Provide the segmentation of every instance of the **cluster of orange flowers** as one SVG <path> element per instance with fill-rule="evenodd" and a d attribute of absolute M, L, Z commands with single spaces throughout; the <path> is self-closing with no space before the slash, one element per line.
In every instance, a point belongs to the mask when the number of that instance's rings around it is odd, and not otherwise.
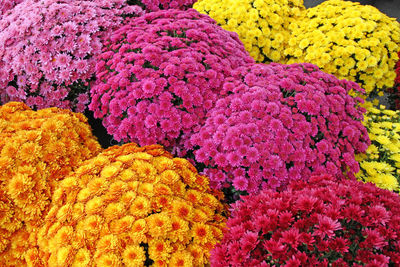
<path fill-rule="evenodd" d="M 39 111 L 34 111 L 22 103 L 11 102 L 0 107 L 0 266 L 8 266 L 25 265 L 24 258 L 26 250 L 31 244 L 35 244 L 35 235 L 37 227 L 43 223 L 43 218 L 49 209 L 51 196 L 58 181 L 66 176 L 85 160 L 93 157 L 100 152 L 101 147 L 93 135 L 85 117 L 81 114 L 55 108 L 44 109 Z"/>
<path fill-rule="evenodd" d="M 31 250 L 28 254 L 28 264 L 34 266 L 43 261 L 46 266 L 142 266 L 146 265 L 159 266 L 203 266 L 208 264 L 209 252 L 223 236 L 222 230 L 225 225 L 224 208 L 219 199 L 222 195 L 215 197 L 210 191 L 207 178 L 198 174 L 195 168 L 186 159 L 174 158 L 159 145 L 139 147 L 135 144 L 128 144 L 121 146 L 115 146 L 105 150 L 97 156 L 85 162 L 71 175 L 59 182 L 58 186 L 53 195 L 52 205 L 38 236 L 39 251 Z"/>

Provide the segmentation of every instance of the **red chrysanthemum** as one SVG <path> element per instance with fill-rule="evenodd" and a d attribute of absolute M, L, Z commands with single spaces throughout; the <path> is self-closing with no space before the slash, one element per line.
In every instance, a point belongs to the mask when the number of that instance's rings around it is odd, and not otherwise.
<path fill-rule="evenodd" d="M 361 182 L 350 180 L 338 182 L 331 176 L 324 175 L 311 177 L 308 182 L 300 181 L 294 181 L 290 183 L 287 190 L 283 192 L 275 192 L 269 189 L 252 196 L 245 196 L 231 206 L 231 217 L 228 221 L 223 241 L 215 247 L 211 254 L 211 266 L 267 266 L 271 265 L 298 266 L 356 266 L 368 264 L 372 266 L 398 266 L 400 262 L 399 238 L 400 232 L 400 197 L 396 193 L 381 189 L 370 183 L 365 184 Z"/>

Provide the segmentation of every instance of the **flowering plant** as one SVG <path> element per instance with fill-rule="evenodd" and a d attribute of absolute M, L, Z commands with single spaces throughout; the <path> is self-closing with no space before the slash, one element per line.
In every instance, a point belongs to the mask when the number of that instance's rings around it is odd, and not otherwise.
<path fill-rule="evenodd" d="M 344 180 L 338 183 L 331 176 L 313 176 L 308 182 L 302 181 L 295 181 L 290 184 L 288 190 L 283 192 L 275 192 L 271 190 L 265 190 L 254 196 L 244 196 L 241 201 L 236 202 L 231 209 L 231 217 L 227 222 L 227 228 L 222 242 L 211 251 L 211 265 L 216 267 L 223 266 L 365 266 L 398 266 L 400 262 L 400 244 L 398 238 L 400 234 L 400 197 L 392 192 L 378 188 L 370 183 L 366 184 L 352 180 Z"/>
<path fill-rule="evenodd" d="M 128 3 L 133 1 L 134 4 L 142 6 L 145 10 L 151 12 L 158 11 L 164 9 L 186 9 L 191 7 L 196 0 L 142 0 L 138 1 L 132 0 L 127 0 Z"/>
<path fill-rule="evenodd" d="M 171 9 L 146 14 L 115 31 L 105 45 L 96 65 L 97 81 L 91 91 L 92 102 L 89 107 L 97 118 L 102 118 L 107 131 L 118 141 L 133 141 L 143 145 L 158 143 L 170 148 L 186 149 L 188 138 L 204 120 L 207 110 L 212 107 L 217 98 L 224 79 L 230 75 L 230 70 L 244 63 L 254 62 L 244 49 L 236 34 L 224 30 L 215 24 L 213 20 L 192 9 L 185 11 Z"/>
<path fill-rule="evenodd" d="M 368 182 L 374 182 L 378 187 L 394 191 L 399 191 L 400 173 L 400 111 L 387 110 L 383 105 L 379 109 L 369 105 L 367 108 L 367 112 L 366 117 L 363 123 L 367 129 L 372 143 L 368 148 L 365 153 L 356 155 L 356 159 L 360 164 L 360 172 L 355 176 L 359 179 Z"/>
<path fill-rule="evenodd" d="M 191 141 L 195 149 L 194 155 L 199 167 L 204 169 L 204 173 L 210 177 L 211 185 L 218 189 L 228 186 L 232 184 L 235 190 L 254 194 L 264 187 L 283 189 L 290 180 L 302 179 L 310 176 L 312 172 L 320 174 L 328 173 L 340 178 L 351 177 L 360 169 L 354 158 L 354 152 L 364 152 L 370 143 L 366 129 L 362 124 L 364 109 L 359 106 L 363 99 L 350 97 L 347 92 L 352 89 L 361 93 L 363 91 L 356 83 L 336 78 L 319 70 L 315 65 L 307 64 L 282 65 L 275 62 L 268 65 L 256 64 L 240 67 L 233 72 L 233 78 L 224 84 L 227 96 L 218 100 L 214 108 L 207 113 L 207 119 L 200 131 L 192 136 Z"/>
<path fill-rule="evenodd" d="M 217 242 L 222 239 L 222 228 L 226 225 L 223 215 L 224 207 L 216 197 L 209 193 L 208 180 L 205 176 L 200 176 L 194 167 L 186 159 L 174 158 L 159 145 L 139 147 L 132 143 L 121 146 L 112 147 L 86 162 L 72 175 L 60 182 L 53 195 L 52 206 L 39 233 L 38 243 L 42 253 L 42 260 L 50 266 L 107 266 L 111 265 L 144 266 L 206 266 L 208 262 L 209 252 Z"/>
<path fill-rule="evenodd" d="M 303 0 L 279 0 L 275 1 L 247 0 L 238 1 L 216 0 L 200 0 L 195 3 L 193 7 L 200 12 L 207 14 L 217 21 L 224 29 L 238 33 L 239 37 L 244 44 L 246 49 L 257 62 L 269 62 L 282 60 L 283 55 L 283 51 L 287 44 L 290 35 L 289 26 L 291 22 L 300 19 L 302 11 L 306 9 L 303 4 Z"/>
<path fill-rule="evenodd" d="M 104 1 L 56 0 L 46 0 L 40 1 L 26 0 L 14 8 L 0 20 L 0 88 L 1 102 L 14 101 L 22 101 L 32 108 L 59 107 L 83 112 L 89 102 L 89 84 L 94 78 L 95 56 L 101 52 L 102 44 L 102 38 L 111 30 L 122 22 L 120 1 L 108 1 L 107 6 Z"/>
<path fill-rule="evenodd" d="M 22 2 L 24 0 L 0 0 L 0 19 L 1 17 L 1 16 L 14 7 L 18 4 Z"/>
<path fill-rule="evenodd" d="M 379 91 L 387 87 L 392 87 L 395 76 L 394 67 L 398 59 L 400 36 L 400 26 L 396 19 L 388 17 L 372 6 L 340 0 L 328 0 L 317 6 L 306 10 L 303 19 L 293 22 L 290 27 L 291 33 L 288 46 L 284 51 L 288 64 L 298 62 L 310 62 L 319 66 L 323 71 L 333 74 L 340 79 L 348 79 L 356 82 L 370 94 L 375 88 Z"/>
<path fill-rule="evenodd" d="M 55 108 L 45 109 L 35 112 L 22 103 L 10 102 L 0 107 L 0 266 L 11 266 L 24 265 L 23 260 L 25 249 L 21 248 L 28 246 L 29 231 L 40 224 L 49 207 L 51 195 L 57 182 L 67 174 L 72 171 L 83 161 L 94 156 L 100 152 L 100 146 L 92 134 L 85 117 L 81 114 Z"/>

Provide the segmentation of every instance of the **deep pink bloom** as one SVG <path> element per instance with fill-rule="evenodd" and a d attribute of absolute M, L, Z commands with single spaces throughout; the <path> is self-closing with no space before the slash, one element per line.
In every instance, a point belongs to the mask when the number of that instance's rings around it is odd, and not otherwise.
<path fill-rule="evenodd" d="M 193 9 L 185 11 L 170 9 L 149 13 L 133 19 L 112 33 L 106 42 L 103 53 L 99 55 L 96 70 L 97 80 L 91 90 L 92 101 L 89 108 L 94 111 L 95 117 L 103 119 L 103 123 L 116 140 L 131 141 L 144 145 L 158 143 L 166 146 L 168 150 L 183 154 L 192 147 L 189 141 L 192 134 L 198 131 L 205 119 L 207 111 L 212 107 L 220 96 L 224 79 L 231 76 L 231 70 L 245 63 L 254 63 L 236 34 L 226 31 L 216 25 L 215 21 Z M 132 123 L 129 128 L 120 129 L 117 119 L 114 124 L 108 117 L 122 118 L 127 117 L 130 121 L 143 120 L 143 123 Z M 207 161 L 209 156 L 214 157 L 218 155 L 217 150 L 207 146 L 204 152 L 196 153 L 202 160 Z M 118 104 L 124 101 L 131 103 L 125 107 L 119 104 L 121 110 L 110 109 L 109 94 Z M 215 138 L 221 142 L 223 137 L 202 131 L 202 136 L 213 143 Z M 171 4 L 185 1 L 152 1 L 152 3 Z M 225 123 L 224 114 L 215 119 L 216 124 Z M 232 146 L 238 145 L 239 140 L 235 140 Z M 235 154 L 234 158 L 239 162 L 239 157 Z M 221 163 L 225 164 L 220 156 Z"/>
<path fill-rule="evenodd" d="M 257 173 L 257 182 L 252 189 L 255 193 L 265 187 L 283 190 L 290 180 L 305 179 L 311 174 L 323 174 L 327 173 L 339 178 L 350 177 L 360 169 L 353 155 L 365 151 L 370 142 L 366 128 L 362 124 L 364 110 L 360 108 L 360 99 L 351 97 L 347 94 L 350 90 L 363 91 L 356 83 L 339 80 L 332 75 L 326 74 L 311 64 L 299 64 L 285 65 L 273 63 L 268 65 L 258 64 L 250 64 L 239 67 L 232 72 L 232 77 L 227 78 L 222 88 L 223 94 L 216 102 L 215 106 L 207 112 L 205 124 L 191 138 L 192 145 L 197 149 L 208 149 L 204 145 L 209 139 L 213 142 L 219 158 L 225 155 L 227 162 L 220 165 L 213 156 L 207 158 L 208 168 L 217 168 L 227 174 L 226 182 L 232 184 L 235 179 L 231 167 L 247 170 L 243 177 L 252 180 L 255 167 L 260 169 L 262 176 Z M 204 163 L 198 157 L 194 159 L 199 163 Z"/>

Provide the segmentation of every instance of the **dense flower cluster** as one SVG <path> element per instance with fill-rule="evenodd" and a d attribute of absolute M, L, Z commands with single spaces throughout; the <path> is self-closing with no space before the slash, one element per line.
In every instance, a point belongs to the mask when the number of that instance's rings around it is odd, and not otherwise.
<path fill-rule="evenodd" d="M 139 5 L 144 6 L 145 10 L 151 12 L 158 11 L 162 9 L 186 9 L 191 7 L 196 0 L 141 0 L 139 1 Z M 137 4 L 136 1 L 132 1 L 136 4 Z M 128 3 L 131 0 L 127 0 Z"/>
<path fill-rule="evenodd" d="M 323 71 L 333 74 L 340 79 L 348 79 L 356 82 L 365 89 L 368 95 L 376 88 L 380 90 L 387 87 L 392 87 L 395 79 L 394 67 L 398 59 L 400 36 L 400 26 L 396 19 L 388 17 L 372 6 L 362 5 L 350 1 L 334 0 L 328 0 L 317 6 L 306 10 L 305 17 L 301 20 L 293 22 L 290 27 L 291 37 L 284 52 L 288 59 L 286 63 L 305 62 L 310 62 L 319 66 Z"/>
<path fill-rule="evenodd" d="M 374 107 L 370 106 L 367 109 L 366 117 L 363 123 L 367 129 L 372 143 L 368 148 L 365 153 L 356 155 L 356 159 L 360 164 L 360 171 L 356 176 L 357 178 L 367 182 L 373 182 L 380 188 L 397 191 L 399 190 L 400 174 L 400 111 L 387 110 L 383 105 L 378 109 Z"/>
<path fill-rule="evenodd" d="M 257 62 L 266 62 L 282 60 L 283 54 L 283 50 L 286 46 L 290 35 L 289 28 L 290 23 L 297 20 L 301 17 L 301 13 L 305 8 L 302 0 L 277 0 L 273 1 L 251 0 L 234 1 L 220 0 L 200 0 L 192 6 L 200 12 L 208 15 L 217 21 L 224 29 L 238 33 L 241 40 L 244 44 L 246 49 Z"/>
<path fill-rule="evenodd" d="M 59 107 L 83 112 L 89 102 L 89 84 L 94 78 L 96 55 L 100 53 L 102 48 L 102 38 L 111 30 L 122 22 L 119 0 L 103 2 L 106 0 L 91 1 L 69 0 L 26 0 L 14 8 L 0 20 L 0 84 L 1 88 L 0 93 L 2 103 L 9 101 L 22 101 L 32 108 Z"/>
<path fill-rule="evenodd" d="M 107 42 L 96 66 L 97 80 L 91 91 L 92 101 L 89 108 L 94 111 L 94 116 L 103 119 L 103 124 L 116 140 L 131 141 L 144 145 L 157 143 L 165 146 L 169 149 L 173 147 L 183 148 L 192 132 L 196 130 L 203 121 L 206 113 L 217 99 L 224 79 L 230 75 L 231 69 L 246 63 L 254 62 L 245 50 L 236 34 L 223 30 L 210 18 L 192 9 L 185 11 L 172 9 L 148 13 L 115 31 Z"/>
<path fill-rule="evenodd" d="M 42 258 L 48 266 L 139 266 L 201 266 L 207 266 L 210 251 L 218 241 L 222 239 L 222 230 L 225 225 L 223 213 L 225 209 L 216 196 L 209 193 L 208 180 L 205 176 L 200 176 L 194 167 L 186 159 L 174 158 L 159 145 L 140 147 L 132 143 L 121 146 L 112 147 L 86 162 L 72 175 L 60 182 L 53 195 L 52 206 L 39 233 L 38 244 L 43 254 Z M 41 260 L 31 254 L 32 261 Z"/>
<path fill-rule="evenodd" d="M 219 189 L 232 183 L 235 190 L 254 193 L 265 187 L 276 189 L 283 189 L 290 179 L 301 179 L 310 176 L 312 172 L 320 174 L 327 173 L 340 177 L 352 177 L 360 169 L 354 158 L 354 152 L 364 152 L 370 143 L 366 129 L 362 124 L 364 109 L 358 106 L 363 99 L 350 97 L 347 92 L 352 89 L 361 93 L 361 89 L 356 83 L 344 80 L 340 81 L 332 75 L 322 72 L 314 65 L 306 63 L 302 64 L 285 65 L 272 63 L 268 65 L 256 64 L 240 67 L 233 73 L 233 79 L 224 84 L 227 96 L 218 100 L 214 108 L 209 111 L 205 125 L 191 139 L 195 149 L 194 154 L 196 161 L 203 164 L 205 174 L 210 177 L 211 185 Z"/>
<path fill-rule="evenodd" d="M 30 231 L 41 223 L 49 207 L 51 195 L 54 190 L 57 181 L 73 170 L 85 160 L 97 155 L 100 151 L 100 146 L 92 134 L 85 117 L 81 114 L 55 108 L 45 109 L 35 112 L 23 103 L 11 102 L 0 107 L 0 266 L 17 266 L 22 264 L 25 249 L 20 249 L 29 245 L 28 236 Z"/>
<path fill-rule="evenodd" d="M 228 228 L 221 243 L 216 246 L 211 252 L 211 265 L 216 267 L 229 266 L 258 266 L 262 267 L 271 266 L 400 266 L 400 243 L 398 238 L 400 234 L 400 197 L 392 192 L 378 188 L 370 183 L 366 184 L 356 181 L 346 180 L 335 183 L 334 178 L 327 176 L 314 176 L 308 182 L 298 181 L 291 183 L 287 191 L 279 193 L 270 190 L 266 190 L 255 196 L 247 196 L 233 205 L 231 209 L 231 217 L 227 223 Z"/>
<path fill-rule="evenodd" d="M 24 0 L 0 0 L 0 19 L 1 17 L 1 16 L 14 7 L 18 4 L 22 2 Z"/>

